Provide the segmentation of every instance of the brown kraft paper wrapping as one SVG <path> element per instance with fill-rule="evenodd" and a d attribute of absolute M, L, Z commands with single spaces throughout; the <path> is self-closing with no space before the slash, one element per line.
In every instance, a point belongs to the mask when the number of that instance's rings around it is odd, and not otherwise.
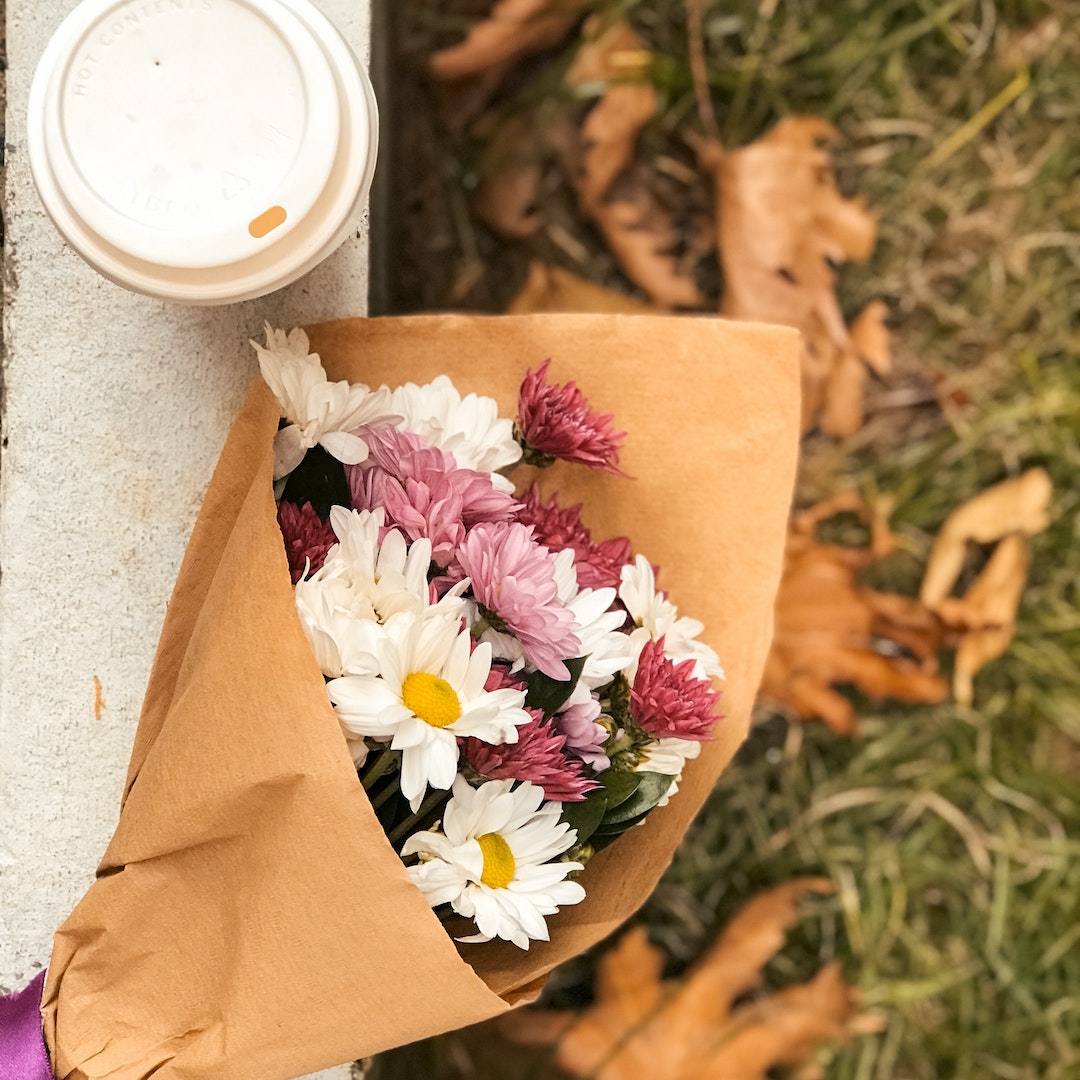
<path fill-rule="evenodd" d="M 455 945 L 414 887 L 369 808 L 296 613 L 272 495 L 272 445 L 279 409 L 262 381 L 253 386 L 229 435 L 192 536 L 170 603 L 137 731 L 118 827 L 90 889 L 56 935 L 43 1003 L 46 1039 L 59 1080 L 283 1080 L 490 1017 L 533 995 L 548 970 L 610 933 L 646 899 L 717 777 L 744 738 L 769 642 L 796 459 L 799 424 L 797 334 L 787 329 L 688 317 L 544 315 L 500 318 L 445 316 L 344 320 L 310 328 L 311 343 L 332 378 L 392 385 L 448 374 L 461 391 L 493 395 L 512 416 L 523 371 L 550 356 L 552 380 L 576 380 L 592 404 L 628 432 L 621 464 L 634 480 L 557 464 L 541 481 L 564 504 L 582 501 L 595 539 L 623 534 L 662 571 L 659 581 L 683 613 L 700 619 L 727 672 L 717 737 L 687 769 L 677 797 L 590 862 L 582 877 L 588 899 L 549 920 L 551 943 Z"/>

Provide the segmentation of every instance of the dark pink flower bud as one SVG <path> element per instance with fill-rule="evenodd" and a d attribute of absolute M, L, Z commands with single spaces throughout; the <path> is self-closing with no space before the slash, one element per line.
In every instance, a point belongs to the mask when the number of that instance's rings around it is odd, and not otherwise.
<path fill-rule="evenodd" d="M 624 476 L 617 467 L 619 450 L 626 433 L 613 430 L 611 415 L 592 412 L 584 396 L 573 382 L 560 386 L 546 382 L 549 358 L 537 369 L 527 371 L 519 392 L 519 430 L 527 446 L 526 461 L 531 450 L 534 457 L 565 460 Z"/>

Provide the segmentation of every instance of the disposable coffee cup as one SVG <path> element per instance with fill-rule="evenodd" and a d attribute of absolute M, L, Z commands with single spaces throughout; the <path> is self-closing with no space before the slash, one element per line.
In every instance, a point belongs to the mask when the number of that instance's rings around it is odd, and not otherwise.
<path fill-rule="evenodd" d="M 33 177 L 46 211 L 72 247 L 102 275 L 129 290 L 188 304 L 224 304 L 259 296 L 290 283 L 324 260 L 356 227 L 370 187 L 377 149 L 377 110 L 367 74 L 338 30 L 309 0 L 85 0 L 64 21 L 45 50 L 31 87 L 27 144 Z"/>

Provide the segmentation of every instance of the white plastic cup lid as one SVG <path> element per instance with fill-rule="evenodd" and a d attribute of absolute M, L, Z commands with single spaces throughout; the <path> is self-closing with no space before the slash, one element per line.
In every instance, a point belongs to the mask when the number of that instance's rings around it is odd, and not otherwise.
<path fill-rule="evenodd" d="M 377 147 L 377 111 L 368 77 L 338 31 L 309 0 L 84 0 L 59 27 L 39 63 L 30 94 L 28 144 L 33 179 L 50 217 L 75 250 L 104 276 L 129 289 L 174 301 L 209 304 L 234 302 L 264 294 L 295 280 L 334 250 L 355 225 L 370 187 Z"/>

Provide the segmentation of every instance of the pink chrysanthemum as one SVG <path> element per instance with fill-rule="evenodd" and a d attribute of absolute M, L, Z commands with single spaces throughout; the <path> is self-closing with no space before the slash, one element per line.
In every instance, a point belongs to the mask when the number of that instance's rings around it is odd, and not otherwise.
<path fill-rule="evenodd" d="M 475 772 L 489 780 L 515 780 L 532 782 L 543 789 L 545 800 L 568 802 L 582 801 L 588 792 L 600 786 L 598 782 L 584 775 L 582 762 L 567 757 L 563 751 L 565 740 L 539 712 L 528 710 L 533 714 L 534 720 L 517 728 L 518 738 L 517 743 L 495 745 L 473 738 L 459 740 L 460 753 Z"/>
<path fill-rule="evenodd" d="M 630 697 L 630 716 L 642 729 L 659 738 L 671 737 L 686 740 L 703 741 L 712 737 L 713 728 L 719 717 L 713 712 L 721 694 L 713 690 L 710 680 L 693 675 L 697 661 L 689 659 L 674 663 L 664 655 L 664 641 L 662 637 L 658 640 L 648 640 L 641 651 Z"/>
<path fill-rule="evenodd" d="M 565 508 L 558 507 L 554 495 L 546 505 L 542 500 L 539 488 L 535 483 L 522 495 L 522 505 L 516 514 L 517 521 L 533 526 L 537 540 L 555 552 L 568 548 L 574 552 L 575 570 L 579 587 L 593 590 L 608 587 L 619 588 L 622 567 L 633 562 L 630 540 L 624 537 L 614 538 L 594 544 L 588 531 L 581 520 L 581 504 Z"/>
<path fill-rule="evenodd" d="M 506 688 L 525 691 L 528 685 L 525 681 L 510 673 L 509 668 L 502 663 L 493 662 L 485 683 L 485 690 L 489 692 Z"/>
<path fill-rule="evenodd" d="M 592 412 L 584 396 L 572 381 L 562 386 L 547 383 L 546 376 L 551 359 L 546 359 L 537 370 L 528 369 L 520 387 L 518 408 L 520 432 L 528 448 L 538 455 L 574 462 L 623 476 L 617 466 L 620 444 L 626 433 L 613 430 L 611 415 Z"/>
<path fill-rule="evenodd" d="M 451 454 L 427 445 L 416 435 L 391 428 L 363 432 L 370 454 L 365 462 L 347 469 L 353 504 L 356 509 L 384 508 L 387 527 L 398 527 L 410 542 L 424 537 L 432 541 L 432 560 L 444 567 L 448 566 L 469 528 L 480 522 L 510 520 L 518 506 L 512 495 L 495 489 L 488 475 L 458 466 Z"/>
<path fill-rule="evenodd" d="M 319 518 L 309 501 L 300 506 L 291 502 L 283 501 L 278 504 L 278 521 L 282 532 L 289 564 L 292 583 L 296 584 L 307 572 L 314 572 L 322 567 L 329 549 L 338 542 L 330 523 Z"/>
<path fill-rule="evenodd" d="M 535 542 L 532 528 L 516 523 L 485 523 L 477 526 L 468 534 L 457 553 L 458 563 L 472 582 L 473 595 L 494 629 L 512 634 L 518 639 L 527 660 L 539 670 L 557 680 L 568 680 L 570 674 L 563 661 L 578 655 L 580 642 L 576 634 L 573 614 L 559 601 L 554 573 L 554 560 L 549 550 Z"/>
<path fill-rule="evenodd" d="M 601 713 L 600 703 L 593 697 L 587 702 L 570 706 L 555 715 L 552 719 L 553 728 L 566 738 L 565 751 L 579 758 L 598 772 L 607 769 L 611 764 L 603 749 L 609 733 L 597 720 Z"/>

